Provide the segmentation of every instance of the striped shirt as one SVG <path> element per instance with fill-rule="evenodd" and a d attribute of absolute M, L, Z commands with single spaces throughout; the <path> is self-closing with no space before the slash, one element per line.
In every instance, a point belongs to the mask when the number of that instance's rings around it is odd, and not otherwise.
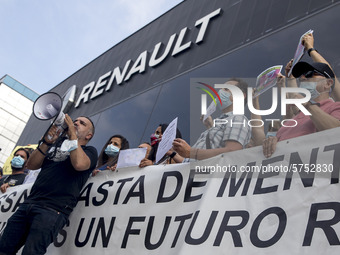
<path fill-rule="evenodd" d="M 210 148 L 212 149 L 225 147 L 225 142 L 229 140 L 235 141 L 240 143 L 244 147 L 249 143 L 251 136 L 251 128 L 248 124 L 248 120 L 245 116 L 241 115 L 235 115 L 231 112 L 225 113 L 215 120 L 215 127 L 212 127 L 202 133 L 196 143 L 191 147 L 199 149 L 207 149 L 206 146 L 207 141 L 207 136 L 209 136 L 210 144 Z"/>

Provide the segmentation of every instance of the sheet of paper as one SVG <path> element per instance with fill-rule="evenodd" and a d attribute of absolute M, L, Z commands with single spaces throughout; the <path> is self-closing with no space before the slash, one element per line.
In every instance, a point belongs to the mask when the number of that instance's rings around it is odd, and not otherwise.
<path fill-rule="evenodd" d="M 166 153 L 167 152 L 172 148 L 172 144 L 174 140 L 176 138 L 177 122 L 177 118 L 178 120 L 177 116 L 168 126 L 164 132 L 162 136 L 162 139 L 159 144 L 156 155 L 156 162 L 158 163 Z"/>
<path fill-rule="evenodd" d="M 147 148 L 136 148 L 132 149 L 120 150 L 117 165 L 117 169 L 121 168 L 134 166 L 138 166 L 143 158 L 145 158 L 146 152 L 147 152 Z"/>
<path fill-rule="evenodd" d="M 308 34 L 312 34 L 313 32 L 314 31 L 310 29 L 310 30 L 303 34 L 300 38 L 295 54 L 293 60 L 292 67 L 289 72 L 288 74 L 288 78 L 290 76 L 293 68 L 297 62 L 301 59 L 304 54 L 304 46 L 302 44 L 302 40 L 304 36 Z"/>
<path fill-rule="evenodd" d="M 267 69 L 260 74 L 257 78 L 256 85 L 253 98 L 263 93 L 267 90 L 276 85 L 277 80 L 277 76 L 281 71 L 283 66 L 281 65 L 277 65 L 279 66 L 274 66 Z"/>
<path fill-rule="evenodd" d="M 207 111 L 203 118 L 203 122 L 216 111 L 216 106 L 214 101 L 213 100 L 209 106 L 206 111 Z"/>

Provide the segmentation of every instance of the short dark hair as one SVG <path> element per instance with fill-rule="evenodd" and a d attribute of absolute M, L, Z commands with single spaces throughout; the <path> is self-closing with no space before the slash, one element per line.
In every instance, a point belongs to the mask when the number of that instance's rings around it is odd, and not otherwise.
<path fill-rule="evenodd" d="M 129 148 L 129 143 L 127 139 L 123 136 L 119 134 L 117 134 L 112 136 L 107 140 L 107 141 L 103 147 L 98 157 L 97 167 L 107 164 L 110 166 L 112 166 L 117 163 L 118 159 L 118 155 L 113 157 L 109 157 L 105 152 L 106 147 L 111 143 L 111 139 L 115 137 L 119 138 L 121 141 L 121 146 L 120 150 L 130 149 Z"/>
<path fill-rule="evenodd" d="M 83 117 L 89 120 L 92 126 L 92 131 L 91 129 L 92 133 L 92 137 L 88 140 L 91 140 L 95 133 L 95 127 L 93 122 L 89 117 L 85 116 L 81 116 L 79 117 Z"/>
<path fill-rule="evenodd" d="M 164 133 L 169 124 L 165 123 L 161 124 L 159 124 L 159 128 L 160 126 L 161 128 L 162 135 Z M 178 128 L 176 130 L 176 138 L 182 138 L 181 132 L 180 132 Z"/>
<path fill-rule="evenodd" d="M 24 151 L 26 153 L 27 159 L 28 160 L 30 156 L 30 155 L 29 151 L 24 148 L 20 148 L 16 150 L 13 155 L 15 156 L 15 154 L 19 151 Z"/>
<path fill-rule="evenodd" d="M 156 143 L 156 144 L 152 146 L 151 150 L 148 157 L 149 160 L 154 161 L 156 160 L 156 154 L 158 149 L 159 143 Z M 169 124 L 165 123 L 160 123 L 162 124 L 157 125 L 162 128 L 161 129 L 162 134 L 164 133 Z M 176 132 L 176 138 L 182 138 L 182 136 L 180 131 L 177 127 Z"/>

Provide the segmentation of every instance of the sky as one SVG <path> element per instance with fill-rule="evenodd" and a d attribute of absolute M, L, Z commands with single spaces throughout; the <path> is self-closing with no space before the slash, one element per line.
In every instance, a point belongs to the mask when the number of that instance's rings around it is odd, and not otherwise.
<path fill-rule="evenodd" d="M 0 48 L 0 78 L 7 74 L 18 81 L 40 94 L 44 93 L 54 87 L 81 68 L 100 55 L 133 33 L 149 23 L 182 1 L 182 0 L 56 0 L 0 0 L 1 17 L 0 28 L 1 35 Z"/>

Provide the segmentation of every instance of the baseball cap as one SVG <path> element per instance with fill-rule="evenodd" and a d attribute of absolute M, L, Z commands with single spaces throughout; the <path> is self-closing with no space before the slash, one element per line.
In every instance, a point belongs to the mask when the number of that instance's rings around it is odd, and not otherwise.
<path fill-rule="evenodd" d="M 293 76 L 295 77 L 299 77 L 309 71 L 316 71 L 319 73 L 323 75 L 327 78 L 333 78 L 335 77 L 334 73 L 331 69 L 327 64 L 318 62 L 315 63 L 299 62 L 293 67 L 292 72 Z"/>

